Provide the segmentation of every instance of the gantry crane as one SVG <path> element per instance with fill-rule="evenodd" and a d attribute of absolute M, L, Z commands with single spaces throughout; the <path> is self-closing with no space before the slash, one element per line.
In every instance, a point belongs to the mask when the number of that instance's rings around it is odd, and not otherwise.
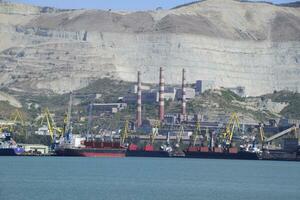
<path fill-rule="evenodd" d="M 65 114 L 64 123 L 64 128 L 63 137 L 67 137 L 67 141 L 68 139 L 69 141 L 72 134 L 71 116 L 72 112 L 73 98 L 73 94 L 74 93 L 70 92 L 70 96 L 69 100 L 68 111 L 66 115 Z"/>
<path fill-rule="evenodd" d="M 123 145 L 124 145 L 125 141 L 128 136 L 129 130 L 129 121 L 127 120 L 126 119 L 125 124 L 122 130 L 121 129 L 120 140 L 120 144 Z"/>
<path fill-rule="evenodd" d="M 182 138 L 184 133 L 184 127 L 182 123 L 180 126 L 180 129 L 176 136 L 176 145 L 175 145 L 177 148 L 180 147 L 180 143 L 182 142 Z"/>
<path fill-rule="evenodd" d="M 93 110 L 93 103 L 92 101 L 89 105 L 88 110 L 88 117 L 87 130 L 86 137 L 90 137 L 88 136 L 93 133 L 91 131 L 92 125 L 92 120 L 93 122 L 92 116 L 93 118 L 92 114 Z M 93 138 L 92 136 L 91 138 Z"/>
<path fill-rule="evenodd" d="M 272 141 L 281 137 L 289 133 L 294 131 L 295 137 L 297 137 L 297 133 L 298 125 L 294 125 L 291 127 L 267 138 L 266 136 L 265 138 L 264 129 L 263 131 L 263 126 L 261 123 L 260 128 L 260 136 L 262 145 L 262 149 L 263 149 L 265 144 L 269 145 Z"/>
<path fill-rule="evenodd" d="M 43 113 L 42 119 L 41 121 L 41 125 L 43 125 L 45 120 L 46 120 L 47 125 L 48 129 L 52 142 L 56 142 L 55 141 L 57 137 L 61 137 L 63 134 L 63 129 L 56 127 L 55 123 L 48 108 L 46 108 Z M 58 132 L 59 134 L 56 133 Z"/>
<path fill-rule="evenodd" d="M 227 125 L 226 124 L 226 129 L 224 133 L 223 132 L 223 137 L 225 146 L 229 147 L 230 146 L 231 146 L 233 136 L 235 128 L 240 128 L 239 119 L 237 115 L 237 113 L 233 112 L 231 115 Z"/>
<path fill-rule="evenodd" d="M 267 143 L 269 143 L 274 140 L 283 136 L 293 131 L 294 131 L 296 137 L 297 131 L 298 126 L 297 125 L 293 125 L 293 126 L 289 128 L 274 135 L 270 137 L 265 139 L 264 141 Z"/>
<path fill-rule="evenodd" d="M 266 139 L 263 128 L 263 124 L 260 124 L 260 125 L 259 129 L 261 142 L 262 146 L 262 150 L 264 147 L 265 139 Z"/>
<path fill-rule="evenodd" d="M 153 128 L 152 129 L 152 133 L 150 135 L 150 144 L 153 145 L 156 137 L 158 134 L 158 132 L 159 122 L 156 121 Z"/>
<path fill-rule="evenodd" d="M 20 110 L 16 109 L 11 115 L 10 119 L 11 123 L 10 127 L 9 125 L 9 130 L 11 133 L 15 131 L 14 128 L 16 124 L 20 124 L 22 129 L 21 133 L 22 131 L 24 134 L 25 130 L 24 132 L 25 123 L 23 115 Z"/>
<path fill-rule="evenodd" d="M 197 145 L 196 144 L 196 142 L 199 137 L 201 133 L 200 122 L 198 121 L 197 120 L 195 128 L 192 135 L 191 134 L 190 140 L 190 144 L 193 146 Z"/>

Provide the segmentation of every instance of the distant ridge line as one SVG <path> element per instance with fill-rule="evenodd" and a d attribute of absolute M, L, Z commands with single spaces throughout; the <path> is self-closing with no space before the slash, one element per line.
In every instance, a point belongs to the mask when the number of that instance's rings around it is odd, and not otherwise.
<path fill-rule="evenodd" d="M 289 7 L 300 7 L 300 1 L 298 1 L 287 3 L 275 4 L 271 2 L 265 1 L 257 1 L 241 0 L 234 0 L 242 3 L 264 3 L 276 6 Z M 199 0 L 197 1 L 192 1 L 192 2 L 179 5 L 172 8 L 171 9 L 171 10 L 175 9 L 179 9 L 179 8 L 188 6 L 199 3 L 200 3 L 208 0 Z"/>
<path fill-rule="evenodd" d="M 192 2 L 179 5 L 172 8 L 171 9 L 171 10 L 176 9 L 183 7 L 188 6 L 202 2 L 207 1 L 205 0 L 197 0 L 199 1 L 194 1 Z"/>
<path fill-rule="evenodd" d="M 267 1 L 255 1 L 243 0 L 239 0 L 239 2 L 256 3 L 264 3 L 276 6 L 289 7 L 300 7 L 300 1 L 298 1 L 287 3 L 275 4 L 271 2 Z"/>

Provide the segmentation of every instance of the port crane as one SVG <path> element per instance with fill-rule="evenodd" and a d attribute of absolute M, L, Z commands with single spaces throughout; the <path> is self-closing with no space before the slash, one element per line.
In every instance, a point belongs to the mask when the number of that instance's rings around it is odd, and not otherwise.
<path fill-rule="evenodd" d="M 260 124 L 259 130 L 261 142 L 262 144 L 262 150 L 264 147 L 265 139 L 266 139 L 263 128 L 263 124 Z"/>
<path fill-rule="evenodd" d="M 267 143 L 269 143 L 274 140 L 285 135 L 286 134 L 290 133 L 290 132 L 294 131 L 294 132 L 296 136 L 297 130 L 297 126 L 295 125 L 291 127 L 272 136 L 268 138 L 267 137 L 264 141 Z"/>
<path fill-rule="evenodd" d="M 238 119 L 237 113 L 233 112 L 230 117 L 227 125 L 226 126 L 225 132 L 223 133 L 223 137 L 225 146 L 229 147 L 230 146 L 231 146 L 233 136 L 235 128 L 240 128 L 239 121 L 239 117 Z"/>
<path fill-rule="evenodd" d="M 24 127 L 25 127 L 25 123 L 23 115 L 20 110 L 16 109 L 11 115 L 10 120 L 12 122 L 10 126 L 9 125 L 9 130 L 10 132 L 14 132 L 14 128 L 16 124 L 20 124 L 22 128 L 21 132 L 23 133 L 25 132 Z"/>
<path fill-rule="evenodd" d="M 199 137 L 201 133 L 200 122 L 198 121 L 197 120 L 195 128 L 193 132 L 193 133 L 190 138 L 190 142 L 192 145 L 193 146 L 197 145 L 196 144 L 196 142 Z"/>
<path fill-rule="evenodd" d="M 73 94 L 71 91 L 70 94 L 68 109 L 66 116 L 65 114 L 64 123 L 64 128 L 63 137 L 66 137 L 66 139 L 69 143 L 70 141 L 72 136 L 72 132 L 71 117 L 72 110 L 73 98 Z"/>
<path fill-rule="evenodd" d="M 184 127 L 182 123 L 180 126 L 180 130 L 179 131 L 176 135 L 176 145 L 175 145 L 178 149 L 180 146 L 180 144 L 182 141 L 183 136 L 184 132 Z"/>
<path fill-rule="evenodd" d="M 46 108 L 43 113 L 43 116 L 41 121 L 41 125 L 45 124 L 44 123 L 45 120 L 47 125 L 47 126 L 51 139 L 52 142 L 56 142 L 55 141 L 57 137 L 62 137 L 63 135 L 63 129 L 62 129 L 58 127 L 56 127 L 55 123 L 48 108 Z M 58 132 L 59 134 L 59 135 L 57 134 Z"/>
<path fill-rule="evenodd" d="M 263 128 L 263 125 L 261 124 L 259 129 L 260 131 L 260 137 L 262 145 L 262 149 L 264 149 L 264 145 L 266 144 L 270 144 L 273 140 L 277 139 L 289 133 L 294 131 L 296 138 L 297 136 L 297 129 L 300 128 L 296 125 L 294 125 L 291 127 L 267 138 L 265 135 Z"/>
<path fill-rule="evenodd" d="M 88 118 L 87 129 L 87 133 L 86 137 L 89 137 L 90 134 L 92 134 L 91 128 L 92 126 L 92 119 L 93 121 L 92 116 L 93 107 L 93 103 L 92 101 L 89 105 L 88 110 Z M 92 136 L 91 138 L 93 138 Z"/>
<path fill-rule="evenodd" d="M 20 135 L 25 136 L 25 140 L 27 140 L 28 135 L 27 134 L 26 126 L 23 113 L 18 109 L 17 109 L 11 114 L 9 122 L 8 122 L 3 126 L 2 124 L 1 129 L 1 133 L 8 131 L 8 132 L 12 134 L 13 133 Z"/>
<path fill-rule="evenodd" d="M 124 145 L 125 141 L 128 136 L 129 130 L 129 121 L 127 120 L 126 119 L 124 127 L 121 131 L 120 138 L 120 144 L 123 145 Z"/>
<path fill-rule="evenodd" d="M 150 135 L 150 144 L 153 145 L 156 137 L 158 134 L 159 121 L 158 123 L 156 120 L 154 127 L 152 129 L 152 133 Z"/>

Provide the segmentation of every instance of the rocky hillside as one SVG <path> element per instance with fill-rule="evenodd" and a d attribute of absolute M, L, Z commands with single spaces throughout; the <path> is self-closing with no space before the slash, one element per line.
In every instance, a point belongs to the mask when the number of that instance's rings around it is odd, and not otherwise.
<path fill-rule="evenodd" d="M 171 84 L 180 82 L 180 74 L 182 67 L 186 68 L 188 80 L 191 83 L 198 79 L 214 81 L 216 87 L 224 87 L 245 86 L 247 95 L 258 95 L 284 89 L 295 91 L 300 90 L 300 7 L 295 4 L 279 6 L 266 3 L 241 2 L 233 0 L 207 0 L 177 7 L 173 9 L 142 12 L 126 12 L 95 10 L 62 10 L 51 8 L 43 8 L 20 4 L 0 3 L 0 83 L 2 87 L 7 87 L 12 90 L 31 92 L 46 92 L 64 93 L 74 89 L 79 89 L 85 87 L 92 81 L 106 77 L 128 81 L 136 81 L 136 70 L 143 70 L 143 81 L 153 83 L 158 81 L 158 70 L 161 66 L 165 67 L 167 83 Z"/>

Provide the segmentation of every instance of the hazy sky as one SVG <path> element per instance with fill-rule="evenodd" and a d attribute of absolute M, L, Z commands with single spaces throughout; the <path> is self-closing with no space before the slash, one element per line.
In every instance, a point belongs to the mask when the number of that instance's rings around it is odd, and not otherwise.
<path fill-rule="evenodd" d="M 102 9 L 125 10 L 152 10 L 158 7 L 162 7 L 165 9 L 174 7 L 178 5 L 194 1 L 195 0 L 10 0 L 13 2 L 21 2 L 26 3 L 43 6 L 47 6 L 61 8 L 87 8 Z M 284 3 L 296 1 L 297 0 L 270 0 L 270 2 L 277 3 Z"/>

